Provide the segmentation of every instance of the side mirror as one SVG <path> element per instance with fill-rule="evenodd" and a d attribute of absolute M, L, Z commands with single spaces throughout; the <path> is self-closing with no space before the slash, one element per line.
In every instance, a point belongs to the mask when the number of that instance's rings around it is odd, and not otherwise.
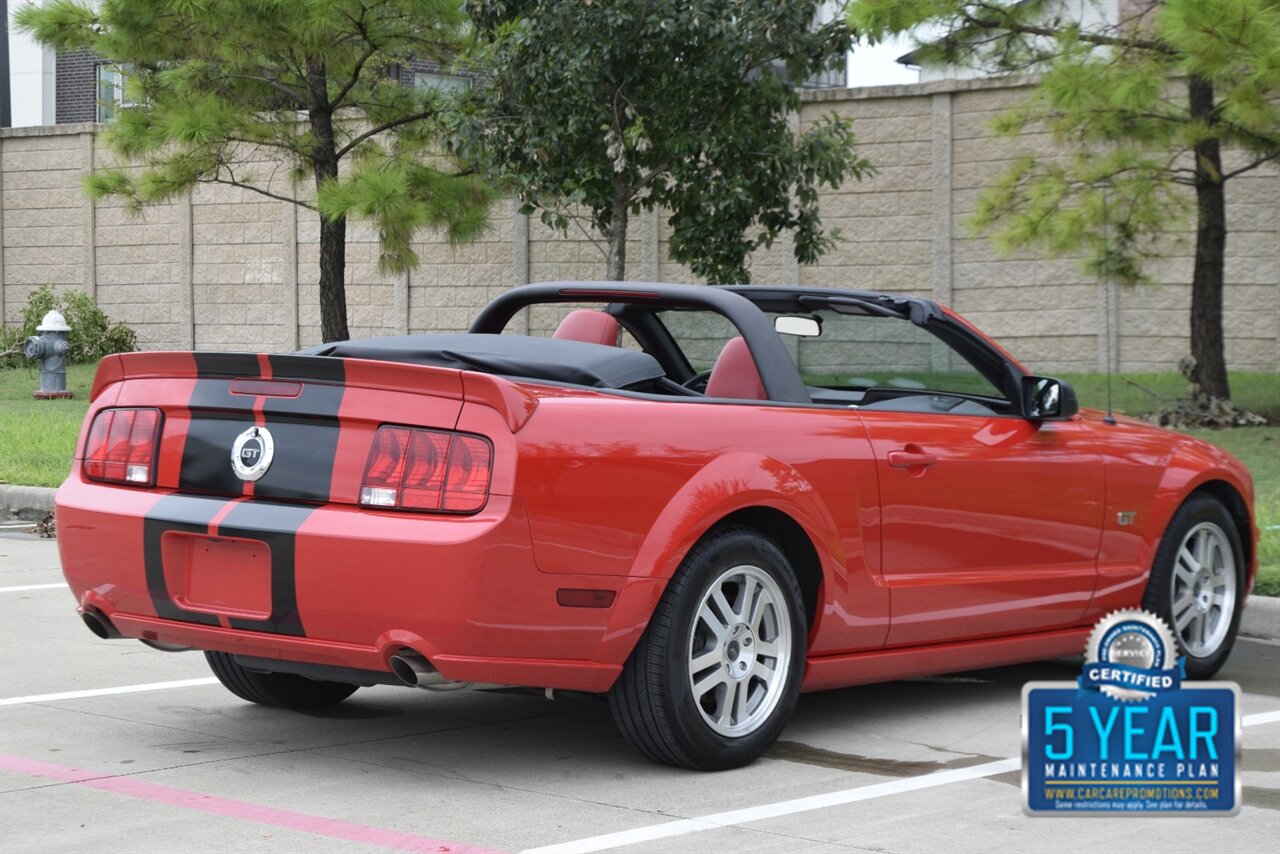
<path fill-rule="evenodd" d="M 1070 385 L 1064 381 L 1045 377 L 1028 376 L 1023 378 L 1023 417 L 1034 420 L 1063 420 L 1077 413 L 1079 409 L 1076 394 Z"/>

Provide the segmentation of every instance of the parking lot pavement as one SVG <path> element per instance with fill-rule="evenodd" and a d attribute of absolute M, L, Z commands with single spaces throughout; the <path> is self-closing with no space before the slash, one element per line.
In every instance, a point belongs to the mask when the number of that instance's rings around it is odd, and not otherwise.
<path fill-rule="evenodd" d="M 1078 663 L 1054 662 L 805 695 L 787 731 L 768 756 L 749 768 L 711 775 L 669 769 L 642 760 L 620 739 L 602 699 L 584 696 L 545 697 L 521 690 L 433 693 L 387 687 L 363 689 L 342 705 L 321 713 L 290 713 L 243 703 L 212 681 L 201 655 L 160 653 L 131 641 L 99 642 L 81 624 L 60 578 L 55 543 L 12 534 L 0 536 L 0 844 L 5 852 L 158 851 L 625 851 L 1038 851 L 1162 850 L 1272 851 L 1280 831 L 1280 714 L 1280 678 L 1280 645 L 1254 641 L 1241 642 L 1220 677 L 1241 684 L 1245 719 L 1244 809 L 1231 819 L 1047 819 L 1022 816 L 1017 765 L 1021 685 L 1030 679 L 1072 679 Z"/>

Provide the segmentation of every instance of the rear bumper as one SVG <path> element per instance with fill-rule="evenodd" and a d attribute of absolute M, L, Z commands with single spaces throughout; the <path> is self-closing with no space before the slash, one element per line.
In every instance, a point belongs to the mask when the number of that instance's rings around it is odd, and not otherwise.
<path fill-rule="evenodd" d="M 389 672 L 389 657 L 408 648 L 426 656 L 446 679 L 592 691 L 608 690 L 637 640 L 663 590 L 658 580 L 594 575 L 548 575 L 535 566 L 524 504 L 518 499 L 493 495 L 483 513 L 466 518 L 374 511 L 343 505 L 309 506 L 153 492 L 85 483 L 75 470 L 56 496 L 62 566 L 80 609 L 97 608 L 127 637 L 266 658 Z M 611 589 L 617 596 L 611 609 L 567 608 L 556 603 L 559 588 Z"/>

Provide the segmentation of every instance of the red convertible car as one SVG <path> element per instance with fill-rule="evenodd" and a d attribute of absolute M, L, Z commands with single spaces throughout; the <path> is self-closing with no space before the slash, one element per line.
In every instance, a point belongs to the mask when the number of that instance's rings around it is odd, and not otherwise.
<path fill-rule="evenodd" d="M 290 355 L 145 352 L 103 360 L 71 473 L 56 496 L 62 562 L 83 619 L 101 638 L 133 637 L 162 650 L 203 649 L 216 676 L 239 698 L 273 707 L 306 708 L 341 702 L 361 685 L 406 684 L 429 688 L 469 682 L 606 693 L 622 733 L 641 753 L 664 763 L 710 770 L 743 765 L 763 753 L 784 728 L 799 692 L 1078 654 L 1098 617 L 1120 607 L 1145 606 L 1173 626 L 1193 678 L 1212 675 L 1229 655 L 1257 564 L 1251 477 L 1235 458 L 1197 439 L 1079 408 L 1067 383 L 1034 375 L 949 309 L 929 300 L 861 290 L 555 282 L 512 289 L 483 309 L 467 334 L 410 335 L 331 343 Z M 564 316 L 552 337 L 523 334 Z"/>

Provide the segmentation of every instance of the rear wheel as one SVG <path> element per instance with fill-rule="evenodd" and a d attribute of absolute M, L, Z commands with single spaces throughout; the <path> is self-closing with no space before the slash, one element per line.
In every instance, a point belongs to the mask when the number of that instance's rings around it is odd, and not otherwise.
<path fill-rule="evenodd" d="M 1186 656 L 1186 671 L 1189 678 L 1204 679 L 1212 676 L 1223 666 L 1234 644 L 1241 616 L 1241 596 L 1244 588 L 1245 560 L 1237 528 L 1228 511 L 1218 499 L 1206 494 L 1192 495 L 1176 513 L 1159 547 L 1143 601 L 1143 607 L 1163 618 L 1173 631 L 1181 652 Z"/>
<path fill-rule="evenodd" d="M 357 690 L 358 686 L 344 683 L 312 680 L 295 674 L 262 672 L 248 669 L 237 663 L 232 655 L 221 652 L 205 651 L 205 656 L 214 674 L 223 685 L 235 695 L 247 701 L 267 706 L 299 710 L 322 708 L 341 702 Z"/>
<path fill-rule="evenodd" d="M 610 694 L 610 705 L 621 732 L 634 747 L 650 758 L 667 764 L 704 770 L 718 770 L 744 766 L 759 757 L 779 736 L 796 702 L 804 663 L 806 632 L 800 588 L 787 559 L 776 545 L 749 528 L 733 527 L 717 532 L 693 548 L 668 586 L 644 634 Z"/>

